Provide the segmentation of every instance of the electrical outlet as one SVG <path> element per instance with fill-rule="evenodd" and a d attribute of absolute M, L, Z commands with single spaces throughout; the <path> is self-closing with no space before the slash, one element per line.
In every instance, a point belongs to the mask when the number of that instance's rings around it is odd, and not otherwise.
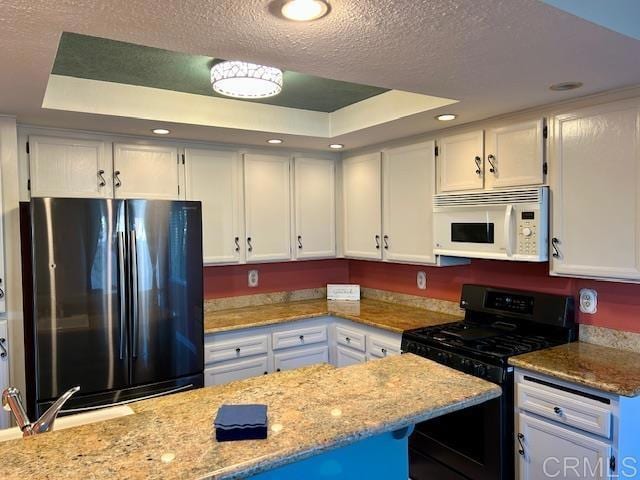
<path fill-rule="evenodd" d="M 597 312 L 597 292 L 592 289 L 585 289 L 580 289 L 579 296 L 579 302 L 580 312 L 588 314 L 593 314 Z"/>
<path fill-rule="evenodd" d="M 427 281 L 426 272 L 422 271 L 418 271 L 416 280 L 418 289 L 425 290 L 427 285 Z"/>
<path fill-rule="evenodd" d="M 259 277 L 258 270 L 253 269 L 255 270 L 250 270 L 248 273 L 248 286 L 252 288 L 254 288 L 258 286 L 259 281 Z"/>

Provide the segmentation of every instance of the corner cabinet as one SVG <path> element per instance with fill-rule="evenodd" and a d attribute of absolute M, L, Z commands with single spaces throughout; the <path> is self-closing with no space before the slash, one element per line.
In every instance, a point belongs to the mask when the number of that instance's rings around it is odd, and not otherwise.
<path fill-rule="evenodd" d="M 432 198 L 435 192 L 435 143 L 432 141 L 383 151 L 383 194 L 383 235 L 382 239 L 384 259 L 388 261 L 423 263 L 435 263 L 436 258 L 433 252 L 433 225 Z"/>
<path fill-rule="evenodd" d="M 30 192 L 32 197 L 70 197 L 93 198 L 109 198 L 113 196 L 112 166 L 110 149 L 105 142 L 94 140 L 88 140 L 60 137 L 38 136 L 29 136 L 28 141 L 30 180 Z"/>
<path fill-rule="evenodd" d="M 183 198 L 184 194 L 180 187 L 181 180 L 180 176 L 181 162 L 177 148 L 172 146 L 127 144 L 117 143 L 114 146 L 113 160 L 114 198 L 135 198 L 177 200 Z"/>
<path fill-rule="evenodd" d="M 606 104 L 556 115 L 552 120 L 551 167 L 552 219 L 551 231 L 552 245 L 551 275 L 584 277 L 636 282 L 640 281 L 640 101 L 633 100 Z"/>
<path fill-rule="evenodd" d="M 327 258 L 334 257 L 336 253 L 335 184 L 335 161 L 301 156 L 294 159 L 294 221 L 295 225 L 294 240 L 294 246 L 295 258 L 300 259 Z"/>
<path fill-rule="evenodd" d="M 240 155 L 236 151 L 186 148 L 185 155 L 186 196 L 188 200 L 194 200 L 202 202 L 203 240 L 203 259 L 205 264 L 221 264 L 238 263 L 244 260 L 245 246 L 243 230 L 244 222 L 242 173 L 242 164 Z"/>
<path fill-rule="evenodd" d="M 483 130 L 445 137 L 438 139 L 438 160 L 437 165 L 440 182 L 440 191 L 445 192 L 460 191 L 482 189 L 484 185 L 484 168 L 483 164 L 484 150 L 484 133 Z"/>
<path fill-rule="evenodd" d="M 374 153 L 343 159 L 343 187 L 344 255 L 347 257 L 367 259 L 381 259 L 382 226 L 381 221 L 381 153 Z"/>
<path fill-rule="evenodd" d="M 247 262 L 257 262 L 287 260 L 291 259 L 291 219 L 290 184 L 290 156 L 254 154 L 246 153 L 244 157 L 245 213 L 246 231 L 246 256 Z"/>

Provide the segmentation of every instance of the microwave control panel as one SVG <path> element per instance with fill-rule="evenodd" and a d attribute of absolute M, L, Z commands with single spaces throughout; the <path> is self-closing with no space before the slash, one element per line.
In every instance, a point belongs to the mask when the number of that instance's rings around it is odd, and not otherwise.
<path fill-rule="evenodd" d="M 517 253 L 521 255 L 538 255 L 538 239 L 536 212 L 534 211 L 522 211 L 520 214 L 518 224 L 518 244 Z"/>

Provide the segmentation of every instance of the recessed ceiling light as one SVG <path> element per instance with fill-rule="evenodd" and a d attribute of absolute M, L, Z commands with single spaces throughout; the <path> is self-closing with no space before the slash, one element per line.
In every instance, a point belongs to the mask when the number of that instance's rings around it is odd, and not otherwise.
<path fill-rule="evenodd" d="M 211 69 L 211 81 L 214 91 L 222 95 L 240 98 L 262 98 L 274 96 L 281 92 L 283 83 L 283 71 L 277 68 L 240 61 L 225 61 L 215 64 Z"/>
<path fill-rule="evenodd" d="M 267 140 L 267 143 L 272 144 L 279 144 L 283 143 L 283 140 L 281 139 L 273 138 L 275 139 L 271 139 Z"/>
<path fill-rule="evenodd" d="M 344 145 L 342 144 L 331 144 L 330 143 L 329 148 L 334 149 L 340 149 L 344 148 Z"/>
<path fill-rule="evenodd" d="M 557 91 L 564 91 L 571 90 L 579 88 L 583 86 L 582 82 L 573 81 L 575 82 L 563 82 L 554 84 L 550 86 L 550 90 Z"/>
<path fill-rule="evenodd" d="M 442 114 L 435 117 L 435 118 L 440 121 L 451 121 L 457 118 L 457 115 L 453 114 Z"/>
<path fill-rule="evenodd" d="M 290 20 L 303 22 L 316 20 L 326 15 L 329 11 L 329 6 L 327 2 L 322 0 L 288 0 L 282 5 L 281 12 L 284 17 Z"/>
<path fill-rule="evenodd" d="M 167 135 L 171 133 L 170 130 L 163 128 L 156 128 L 152 130 L 152 134 L 153 133 L 157 135 Z"/>

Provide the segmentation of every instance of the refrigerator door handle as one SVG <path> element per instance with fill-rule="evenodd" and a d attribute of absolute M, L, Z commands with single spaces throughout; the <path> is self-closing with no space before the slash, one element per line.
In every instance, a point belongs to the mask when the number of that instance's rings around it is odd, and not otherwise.
<path fill-rule="evenodd" d="M 127 314 L 126 291 L 127 286 L 126 281 L 125 252 L 125 232 L 118 232 L 117 235 L 118 260 L 119 276 L 120 323 L 120 360 L 124 359 L 125 354 L 126 332 L 126 318 Z"/>
<path fill-rule="evenodd" d="M 130 233 L 131 282 L 132 312 L 132 331 L 131 340 L 132 358 L 137 358 L 138 352 L 138 344 L 137 346 L 139 332 L 138 303 L 138 277 L 137 258 L 136 235 L 135 230 L 131 230 Z"/>

